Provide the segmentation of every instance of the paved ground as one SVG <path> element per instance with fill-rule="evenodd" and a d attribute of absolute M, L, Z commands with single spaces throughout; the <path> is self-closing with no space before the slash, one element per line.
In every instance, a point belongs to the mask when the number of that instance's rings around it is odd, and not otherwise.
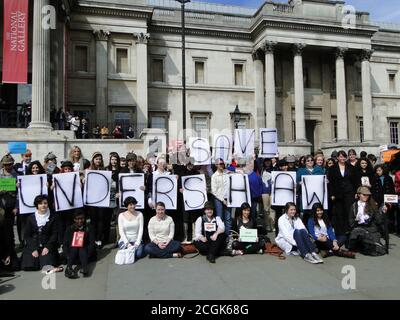
<path fill-rule="evenodd" d="M 0 300 L 13 299 L 142 299 L 150 300 L 213 299 L 251 300 L 264 299 L 400 299 L 400 278 L 398 274 L 400 263 L 400 239 L 391 235 L 391 250 L 389 255 L 381 257 L 369 257 L 358 255 L 356 260 L 334 257 L 326 258 L 323 265 L 310 265 L 298 257 L 289 257 L 283 261 L 268 255 L 256 255 L 237 257 L 220 257 L 215 264 L 211 264 L 203 257 L 199 256 L 193 259 L 172 259 L 162 260 L 145 258 L 130 266 L 116 266 L 114 262 L 115 250 L 103 249 L 100 260 L 91 266 L 92 272 L 91 277 L 72 280 L 65 278 L 63 273 L 56 274 L 55 280 L 56 290 L 43 290 L 42 285 L 43 274 L 39 272 L 17 272 L 18 277 L 0 284 Z M 342 268 L 346 265 L 353 265 L 356 271 L 356 290 L 346 290 L 342 289 Z"/>

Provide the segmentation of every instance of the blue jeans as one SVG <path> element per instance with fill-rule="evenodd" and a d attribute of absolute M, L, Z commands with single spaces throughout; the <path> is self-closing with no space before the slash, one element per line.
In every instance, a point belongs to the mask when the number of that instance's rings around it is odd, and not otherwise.
<path fill-rule="evenodd" d="M 180 242 L 175 240 L 171 240 L 167 247 L 164 249 L 160 249 L 156 244 L 152 242 L 146 245 L 145 248 L 145 253 L 150 255 L 149 256 L 152 258 L 171 258 L 173 257 L 173 253 L 175 253 L 179 251 L 181 246 Z"/>
<path fill-rule="evenodd" d="M 315 251 L 315 246 L 311 240 L 309 235 L 307 231 L 304 229 L 299 229 L 301 230 L 296 229 L 294 232 L 293 236 L 295 241 L 296 241 L 296 246 L 299 251 L 300 251 L 300 256 L 304 258 L 307 253 L 311 253 Z"/>
<path fill-rule="evenodd" d="M 231 229 L 232 223 L 232 216 L 231 209 L 224 205 L 224 203 L 217 199 L 214 199 L 215 210 L 216 212 L 216 216 L 220 217 L 223 222 L 224 222 L 225 226 L 225 234 L 229 235 Z"/>
<path fill-rule="evenodd" d="M 142 241 L 139 246 L 135 251 L 135 260 L 142 258 L 145 256 L 143 241 Z M 120 249 L 124 249 L 126 246 L 126 245 L 123 241 L 119 241 L 121 242 L 118 242 L 118 246 Z M 136 244 L 134 242 L 130 242 L 131 246 L 132 245 Z"/>

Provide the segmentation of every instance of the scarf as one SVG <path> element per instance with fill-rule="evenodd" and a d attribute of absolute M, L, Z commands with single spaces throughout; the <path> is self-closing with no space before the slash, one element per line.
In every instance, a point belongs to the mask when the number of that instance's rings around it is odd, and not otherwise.
<path fill-rule="evenodd" d="M 38 211 L 35 211 L 35 217 L 37 224 L 39 228 L 42 227 L 49 221 L 50 213 L 49 209 L 48 208 L 45 214 L 39 214 Z"/>

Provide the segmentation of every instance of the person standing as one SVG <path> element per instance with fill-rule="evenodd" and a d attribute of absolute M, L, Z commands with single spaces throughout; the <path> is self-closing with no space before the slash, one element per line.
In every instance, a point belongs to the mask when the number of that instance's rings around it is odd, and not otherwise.
<path fill-rule="evenodd" d="M 214 202 L 216 214 L 223 221 L 225 228 L 225 234 L 229 235 L 231 229 L 232 223 L 232 214 L 231 209 L 227 207 L 227 196 L 228 174 L 227 170 L 225 170 L 225 164 L 223 159 L 217 159 L 216 164 L 217 170 L 211 177 L 211 192 L 214 197 Z"/>
<path fill-rule="evenodd" d="M 346 162 L 347 156 L 346 152 L 341 149 L 338 153 L 338 162 L 328 170 L 328 192 L 333 204 L 333 226 L 337 235 L 345 235 L 349 230 L 349 225 L 348 214 L 355 198 L 355 192 L 357 183 L 355 174 L 354 173 L 354 167 Z"/>

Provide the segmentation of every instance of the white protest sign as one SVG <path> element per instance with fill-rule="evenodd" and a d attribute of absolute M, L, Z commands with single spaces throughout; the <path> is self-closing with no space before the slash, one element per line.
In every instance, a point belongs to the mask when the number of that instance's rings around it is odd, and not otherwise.
<path fill-rule="evenodd" d="M 213 154 L 212 159 L 215 164 L 218 159 L 222 159 L 225 163 L 230 163 L 232 159 L 232 137 L 227 135 L 219 134 L 214 136 L 213 147 Z"/>
<path fill-rule="evenodd" d="M 139 189 L 144 186 L 144 174 L 138 173 L 129 173 L 127 174 L 119 174 L 119 182 L 120 204 L 120 208 L 125 208 L 124 202 L 127 197 L 134 197 L 138 202 L 136 205 L 136 209 L 145 209 L 144 194 L 144 190 Z"/>
<path fill-rule="evenodd" d="M 211 157 L 210 146 L 208 140 L 204 138 L 196 137 L 189 137 L 189 142 L 190 156 L 194 158 L 195 160 L 195 165 L 206 165 L 211 163 Z"/>
<path fill-rule="evenodd" d="M 158 176 L 153 176 L 153 191 L 152 198 L 154 205 L 158 202 L 162 202 L 166 205 L 166 210 L 177 210 L 177 180 L 175 175 L 160 175 Z"/>
<path fill-rule="evenodd" d="M 386 194 L 384 194 L 384 203 L 393 203 L 397 204 L 398 202 L 398 195 Z"/>
<path fill-rule="evenodd" d="M 292 202 L 296 203 L 296 172 L 272 171 L 272 189 L 271 193 L 272 199 L 271 205 L 278 206 L 285 206 L 287 202 Z"/>
<path fill-rule="evenodd" d="M 182 177 L 183 199 L 184 199 L 185 211 L 196 210 L 204 208 L 204 204 L 207 200 L 207 194 L 205 174 L 200 175 L 184 176 Z"/>
<path fill-rule="evenodd" d="M 110 205 L 111 176 L 112 172 L 111 171 L 91 170 L 85 170 L 85 182 L 83 198 L 84 198 L 84 205 L 95 207 L 109 207 Z"/>
<path fill-rule="evenodd" d="M 278 152 L 277 133 L 277 129 L 275 128 L 261 128 L 260 131 L 260 146 L 259 148 L 260 152 L 259 156 L 263 158 L 269 158 L 276 157 L 276 156 Z"/>
<path fill-rule="evenodd" d="M 69 172 L 71 173 L 54 174 L 53 177 L 54 195 L 55 209 L 57 212 L 67 210 L 83 207 L 83 203 L 79 172 Z"/>
<path fill-rule="evenodd" d="M 47 178 L 47 174 L 39 174 L 37 175 L 31 175 L 19 176 L 17 177 L 19 184 L 18 192 L 19 196 L 19 214 L 26 214 L 35 212 L 36 210 L 34 203 L 34 199 L 39 195 L 48 195 Z"/>
<path fill-rule="evenodd" d="M 302 178 L 302 204 L 303 210 L 311 210 L 314 203 L 321 203 L 326 211 L 328 208 L 328 196 L 327 183 L 327 179 L 325 175 L 303 175 Z"/>
<path fill-rule="evenodd" d="M 245 158 L 248 156 L 252 156 L 254 153 L 255 129 L 235 129 L 234 150 L 235 157 L 241 158 Z"/>
<path fill-rule="evenodd" d="M 248 176 L 245 174 L 228 174 L 228 197 L 227 201 L 228 203 L 228 207 L 232 207 L 237 208 L 241 206 L 245 201 L 251 206 L 251 197 Z"/>

